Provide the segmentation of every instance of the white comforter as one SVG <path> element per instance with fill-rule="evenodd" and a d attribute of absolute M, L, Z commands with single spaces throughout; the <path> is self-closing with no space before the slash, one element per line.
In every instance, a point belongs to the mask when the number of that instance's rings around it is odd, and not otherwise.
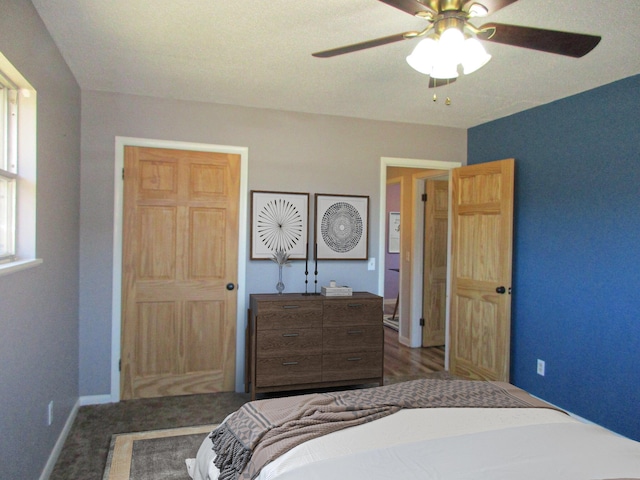
<path fill-rule="evenodd" d="M 421 479 L 520 480 L 640 478 L 640 443 L 617 436 L 597 426 L 584 424 L 558 411 L 547 409 L 502 408 L 488 409 L 461 408 L 407 409 L 373 422 L 336 432 L 301 444 L 263 468 L 258 480 L 337 479 L 361 480 L 417 478 Z M 217 480 L 218 472 L 213 463 L 214 456 L 208 436 L 200 448 L 196 459 L 187 460 L 189 475 L 195 480 Z"/>

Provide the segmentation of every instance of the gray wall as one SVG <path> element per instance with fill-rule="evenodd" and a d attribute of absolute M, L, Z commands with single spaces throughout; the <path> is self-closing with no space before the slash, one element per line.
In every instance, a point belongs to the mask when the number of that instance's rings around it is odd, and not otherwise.
<path fill-rule="evenodd" d="M 38 166 L 37 189 L 37 256 L 43 259 L 43 265 L 0 277 L 0 479 L 38 478 L 78 398 L 78 267 L 80 136 L 80 89 L 30 2 L 22 0 L 3 0 L 0 10 L 0 50 L 37 91 L 38 106 L 37 133 Z M 50 400 L 54 400 L 54 423 L 47 427 L 47 407 Z"/>
<path fill-rule="evenodd" d="M 295 113 L 114 94 L 90 91 L 82 91 L 82 177 L 80 255 L 80 395 L 110 395 L 112 270 L 115 136 L 121 136 L 249 147 L 249 189 L 319 193 L 370 195 L 369 256 L 378 257 L 379 184 L 380 156 L 466 162 L 466 130 Z M 319 286 L 334 278 L 359 290 L 377 291 L 377 271 L 368 271 L 366 262 L 334 262 L 322 262 L 319 267 Z M 274 292 L 278 268 L 270 261 L 248 261 L 247 266 L 247 285 L 240 288 L 240 296 L 255 292 Z M 304 291 L 304 262 L 297 262 L 283 272 L 286 291 Z"/>

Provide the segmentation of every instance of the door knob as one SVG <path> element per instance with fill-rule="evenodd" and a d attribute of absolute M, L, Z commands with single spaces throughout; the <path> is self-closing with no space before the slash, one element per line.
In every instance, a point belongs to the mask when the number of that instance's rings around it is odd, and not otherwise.
<path fill-rule="evenodd" d="M 234 283 L 229 283 L 226 285 L 226 289 L 230 291 L 233 290 L 234 290 L 235 286 Z"/>
<path fill-rule="evenodd" d="M 506 293 L 506 288 L 504 286 L 500 286 L 496 288 L 496 292 L 499 294 L 503 294 Z"/>

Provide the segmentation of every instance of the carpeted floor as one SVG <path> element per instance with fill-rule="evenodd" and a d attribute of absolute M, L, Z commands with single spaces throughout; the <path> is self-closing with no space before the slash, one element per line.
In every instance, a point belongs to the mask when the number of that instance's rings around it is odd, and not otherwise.
<path fill-rule="evenodd" d="M 220 423 L 224 418 L 250 399 L 249 394 L 227 393 L 196 395 L 125 401 L 115 404 L 97 405 L 81 407 L 49 480 L 102 480 L 112 434 L 136 432 Z M 385 377 L 385 385 L 419 378 L 454 378 L 446 372 L 436 372 L 431 374 L 416 376 Z"/>
<path fill-rule="evenodd" d="M 81 407 L 49 480 L 101 480 L 106 462 L 112 434 L 117 433 L 134 432 L 219 423 L 229 414 L 249 400 L 249 395 L 233 393 L 218 393 L 220 394 L 195 395 L 119 402 L 115 404 L 98 405 Z"/>

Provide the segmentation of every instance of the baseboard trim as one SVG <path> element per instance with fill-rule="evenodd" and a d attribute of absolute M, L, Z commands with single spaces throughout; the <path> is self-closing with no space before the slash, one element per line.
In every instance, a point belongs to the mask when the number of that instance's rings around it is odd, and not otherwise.
<path fill-rule="evenodd" d="M 80 404 L 79 399 L 75 404 L 71 411 L 59 436 L 41 474 L 39 478 L 41 480 L 48 480 L 53 470 L 74 422 L 77 415 Z"/>
<path fill-rule="evenodd" d="M 91 395 L 89 396 L 80 396 L 79 401 L 80 406 L 114 403 L 111 395 Z"/>

